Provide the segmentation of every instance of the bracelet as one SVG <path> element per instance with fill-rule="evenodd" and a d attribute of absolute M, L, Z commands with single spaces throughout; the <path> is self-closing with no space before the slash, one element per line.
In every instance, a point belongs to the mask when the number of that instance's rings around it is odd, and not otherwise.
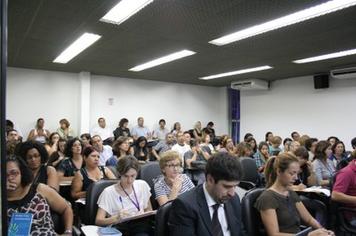
<path fill-rule="evenodd" d="M 65 229 L 64 234 L 72 234 L 72 230 L 70 229 L 66 230 Z"/>

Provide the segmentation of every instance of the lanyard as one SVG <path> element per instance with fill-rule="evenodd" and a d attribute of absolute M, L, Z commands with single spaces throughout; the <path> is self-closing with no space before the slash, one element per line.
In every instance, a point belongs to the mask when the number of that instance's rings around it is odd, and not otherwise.
<path fill-rule="evenodd" d="M 126 195 L 132 203 L 137 209 L 139 211 L 140 211 L 140 207 L 137 197 L 134 187 L 133 185 L 132 188 L 134 193 L 135 201 L 133 200 L 125 190 L 122 185 L 120 181 L 120 186 L 123 190 Z M 121 203 L 122 203 L 122 199 L 120 198 Z"/>

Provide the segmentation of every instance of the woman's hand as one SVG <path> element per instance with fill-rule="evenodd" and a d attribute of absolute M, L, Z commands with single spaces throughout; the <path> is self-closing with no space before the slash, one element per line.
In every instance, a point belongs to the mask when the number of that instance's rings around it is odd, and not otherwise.
<path fill-rule="evenodd" d="M 323 229 L 325 228 L 322 228 L 315 230 L 309 233 L 308 236 L 335 236 L 334 232 L 333 232 L 329 230 Z"/>
<path fill-rule="evenodd" d="M 12 191 L 16 190 L 17 186 L 17 184 L 16 183 L 12 183 L 8 181 L 6 183 L 6 187 L 8 191 Z"/>

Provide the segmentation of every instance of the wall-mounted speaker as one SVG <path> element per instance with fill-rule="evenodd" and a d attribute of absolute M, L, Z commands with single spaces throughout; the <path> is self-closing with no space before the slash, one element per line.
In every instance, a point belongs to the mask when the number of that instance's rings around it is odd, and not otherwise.
<path fill-rule="evenodd" d="M 329 74 L 318 74 L 320 75 L 315 75 L 314 78 L 314 88 L 316 89 L 320 89 L 329 88 Z"/>

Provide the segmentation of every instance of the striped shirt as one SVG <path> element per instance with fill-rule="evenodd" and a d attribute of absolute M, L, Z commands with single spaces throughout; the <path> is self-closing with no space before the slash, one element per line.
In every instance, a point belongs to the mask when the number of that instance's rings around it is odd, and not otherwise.
<path fill-rule="evenodd" d="M 155 195 L 156 199 L 162 196 L 169 196 L 171 192 L 171 188 L 166 183 L 163 175 L 161 175 L 155 179 L 154 182 L 155 183 L 154 185 Z M 179 192 L 178 194 L 181 194 L 195 187 L 194 186 L 194 185 L 188 176 L 184 174 L 182 174 L 183 181 L 182 182 L 182 187 Z"/>

